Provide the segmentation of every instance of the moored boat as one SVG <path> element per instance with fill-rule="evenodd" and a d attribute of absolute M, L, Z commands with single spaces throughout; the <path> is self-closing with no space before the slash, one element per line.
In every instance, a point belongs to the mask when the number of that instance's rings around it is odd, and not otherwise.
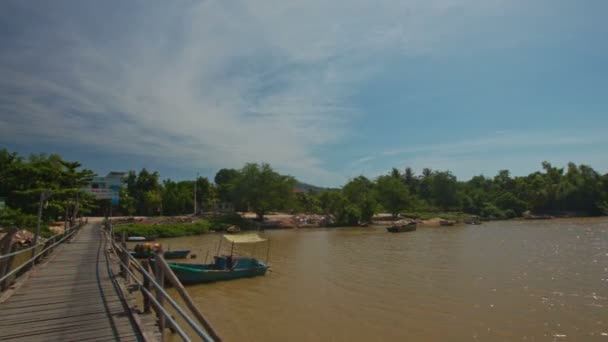
<path fill-rule="evenodd" d="M 214 256 L 215 262 L 210 264 L 193 264 L 168 262 L 169 267 L 183 284 L 189 284 L 204 283 L 250 277 L 260 276 L 265 274 L 269 267 L 267 264 L 254 258 L 237 256 Z"/>
<path fill-rule="evenodd" d="M 228 280 L 265 275 L 269 267 L 268 263 L 269 247 L 267 243 L 266 261 L 264 262 L 253 257 L 241 256 L 233 255 L 234 248 L 235 244 L 253 244 L 268 241 L 255 234 L 233 234 L 229 235 L 222 235 L 224 239 L 231 243 L 230 255 L 220 255 L 221 245 L 221 240 L 213 263 L 197 264 L 168 262 L 169 267 L 180 281 L 185 284 L 206 283 L 210 282 Z"/>
<path fill-rule="evenodd" d="M 386 228 L 388 232 L 394 233 L 415 231 L 417 227 L 417 223 L 415 222 L 411 222 L 406 224 L 401 225 L 397 225 L 389 227 Z"/>
<path fill-rule="evenodd" d="M 165 251 L 163 254 L 164 258 L 167 259 L 177 259 L 186 258 L 187 256 L 190 252 L 190 250 L 176 250 L 172 251 Z"/>
<path fill-rule="evenodd" d="M 127 236 L 127 241 L 138 242 L 149 241 L 153 241 L 155 240 L 157 236 L 129 236 L 128 238 Z"/>

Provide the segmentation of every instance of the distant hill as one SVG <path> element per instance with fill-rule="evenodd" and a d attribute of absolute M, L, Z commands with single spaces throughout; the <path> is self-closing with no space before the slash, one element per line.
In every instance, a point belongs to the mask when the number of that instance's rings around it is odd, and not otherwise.
<path fill-rule="evenodd" d="M 310 192 L 308 191 L 319 192 L 329 190 L 328 188 L 319 187 L 314 185 L 309 184 L 298 181 L 296 181 L 295 190 L 297 190 L 303 192 Z"/>

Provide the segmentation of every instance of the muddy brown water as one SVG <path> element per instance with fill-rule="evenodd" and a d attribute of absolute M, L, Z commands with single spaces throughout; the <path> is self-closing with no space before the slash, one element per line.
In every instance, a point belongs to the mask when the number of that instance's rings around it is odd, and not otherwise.
<path fill-rule="evenodd" d="M 271 242 L 270 253 L 271 272 L 264 277 L 190 286 L 186 287 L 198 305 L 226 341 L 475 341 L 608 341 L 608 218 L 597 219 L 565 219 L 561 220 L 492 222 L 477 226 L 462 226 L 435 228 L 420 228 L 412 233 L 390 234 L 383 227 L 265 231 Z M 203 262 L 209 250 L 209 259 L 216 251 L 219 235 L 210 234 L 201 236 L 160 240 L 173 249 L 190 248 L 198 258 L 189 262 Z M 254 252 L 251 248 L 241 248 L 240 253 L 253 252 L 264 260 L 266 250 L 259 245 Z"/>

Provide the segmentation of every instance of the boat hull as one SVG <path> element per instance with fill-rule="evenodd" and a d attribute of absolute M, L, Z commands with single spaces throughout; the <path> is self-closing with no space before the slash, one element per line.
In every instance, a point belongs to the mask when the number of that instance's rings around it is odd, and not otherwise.
<path fill-rule="evenodd" d="M 219 281 L 223 281 L 260 276 L 263 276 L 267 272 L 268 266 L 262 266 L 250 269 L 232 270 L 213 270 L 193 272 L 193 271 L 187 269 L 176 267 L 170 265 L 172 270 L 180 281 L 184 284 L 190 284 L 207 283 Z"/>
<path fill-rule="evenodd" d="M 268 265 L 254 258 L 244 257 L 234 257 L 232 263 L 229 263 L 229 258 L 226 256 L 214 256 L 215 262 L 211 264 L 196 264 L 168 262 L 169 266 L 181 283 L 186 284 L 208 283 L 212 282 L 230 280 L 260 276 L 265 275 L 269 267 Z"/>
<path fill-rule="evenodd" d="M 190 252 L 190 250 L 179 250 L 177 251 L 165 251 L 163 255 L 165 259 L 177 259 L 186 258 L 187 256 Z"/>

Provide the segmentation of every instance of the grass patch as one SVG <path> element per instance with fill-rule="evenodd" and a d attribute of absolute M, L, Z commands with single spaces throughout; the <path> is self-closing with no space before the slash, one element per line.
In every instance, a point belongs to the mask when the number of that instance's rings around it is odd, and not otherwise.
<path fill-rule="evenodd" d="M 146 237 L 155 236 L 161 238 L 166 238 L 186 236 L 199 235 L 209 232 L 211 225 L 209 221 L 200 221 L 193 223 L 181 223 L 159 224 L 150 225 L 146 224 L 130 224 L 118 226 L 115 227 L 115 234 L 121 234 L 124 230 L 128 236 L 142 236 Z"/>

